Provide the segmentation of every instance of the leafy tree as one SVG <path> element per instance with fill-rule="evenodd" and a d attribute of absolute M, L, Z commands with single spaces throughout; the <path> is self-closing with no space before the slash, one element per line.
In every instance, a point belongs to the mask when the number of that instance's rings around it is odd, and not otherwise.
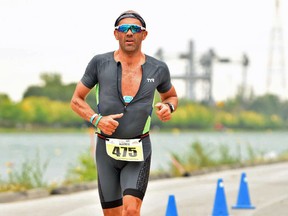
<path fill-rule="evenodd" d="M 1 104 L 5 102 L 11 102 L 11 101 L 8 95 L 6 94 L 0 93 L 0 104 Z"/>
<path fill-rule="evenodd" d="M 59 74 L 53 73 L 43 73 L 40 75 L 40 79 L 43 81 L 43 85 L 35 85 L 29 86 L 25 92 L 24 93 L 23 98 L 25 98 L 33 96 L 41 96 L 48 97 L 52 99 L 59 99 L 59 94 L 61 94 L 61 89 L 58 88 L 61 86 L 62 86 L 61 76 Z"/>
<path fill-rule="evenodd" d="M 255 98 L 255 100 L 251 101 L 250 105 L 248 107 L 249 110 L 252 110 L 256 112 L 261 113 L 265 115 L 279 114 L 281 109 L 281 102 L 278 96 L 271 94 L 268 94 Z"/>
<path fill-rule="evenodd" d="M 62 79 L 60 74 L 56 73 L 42 73 L 40 76 L 40 78 L 44 83 L 45 86 L 61 86 L 62 84 Z"/>
<path fill-rule="evenodd" d="M 50 99 L 53 100 L 65 102 L 70 102 L 73 93 L 76 87 L 76 83 L 70 83 L 66 85 L 65 86 L 62 82 L 61 75 L 56 73 L 41 73 L 40 77 L 44 84 L 42 86 L 40 85 L 35 85 L 29 86 L 25 92 L 24 91 L 23 99 L 30 97 L 45 97 Z M 93 108 L 95 109 L 96 107 L 95 96 L 95 89 L 92 89 L 90 93 L 88 95 L 86 99 L 88 104 Z"/>
<path fill-rule="evenodd" d="M 50 99 L 43 97 L 30 97 L 22 100 L 20 104 L 21 110 L 19 117 L 23 123 L 30 123 L 38 125 L 49 125 L 68 126 L 73 126 L 71 125 L 80 126 L 83 122 L 71 109 L 69 103 L 62 102 L 58 101 L 51 101 Z"/>
<path fill-rule="evenodd" d="M 279 112 L 280 118 L 281 116 L 284 121 L 288 121 L 288 101 L 284 101 L 281 105 L 280 110 L 280 114 Z"/>
<path fill-rule="evenodd" d="M 17 124 L 17 117 L 19 114 L 19 106 L 10 100 L 9 96 L 6 94 L 0 94 L 0 120 L 1 126 L 13 126 L 16 122 Z"/>

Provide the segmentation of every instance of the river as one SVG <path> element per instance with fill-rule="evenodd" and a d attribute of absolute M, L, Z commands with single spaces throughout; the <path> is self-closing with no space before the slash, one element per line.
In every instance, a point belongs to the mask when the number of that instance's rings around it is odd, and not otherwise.
<path fill-rule="evenodd" d="M 14 167 L 20 167 L 22 162 L 35 158 L 38 152 L 41 158 L 40 163 L 44 163 L 47 159 L 49 162 L 48 167 L 45 173 L 44 177 L 48 182 L 59 181 L 63 180 L 69 167 L 77 164 L 77 159 L 80 153 L 88 150 L 94 138 L 87 133 L 0 133 L 0 174 L 2 179 L 7 178 L 7 164 L 13 164 Z M 187 155 L 190 147 L 193 142 L 198 141 L 210 152 L 214 153 L 220 145 L 228 146 L 231 154 L 239 156 L 244 159 L 248 157 L 248 145 L 256 153 L 273 157 L 275 155 L 288 150 L 288 132 L 196 132 L 191 132 L 175 133 L 161 132 L 151 132 L 152 147 L 153 149 L 151 169 L 153 171 L 160 169 L 168 170 L 170 160 L 169 153 L 172 152 L 183 155 Z"/>

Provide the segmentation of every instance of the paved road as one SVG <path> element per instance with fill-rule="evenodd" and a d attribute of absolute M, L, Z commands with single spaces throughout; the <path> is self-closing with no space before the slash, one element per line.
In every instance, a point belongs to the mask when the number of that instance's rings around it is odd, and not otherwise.
<path fill-rule="evenodd" d="M 227 203 L 229 214 L 235 216 L 288 216 L 288 163 L 280 163 L 269 165 L 222 171 L 198 176 L 150 181 L 144 201 L 141 216 L 164 216 L 167 206 L 169 194 L 175 196 L 178 213 L 179 216 L 207 216 L 212 214 L 216 192 L 217 182 L 219 178 L 223 179 L 224 185 L 225 196 Z M 73 194 L 52 196 L 36 200 L 32 200 L 13 203 L 0 204 L 0 215 L 3 216 L 102 216 L 97 189 Z M 232 209 L 231 206 L 237 203 L 241 174 L 246 173 L 248 182 L 248 186 L 251 202 L 256 208 L 252 210 L 246 210 Z"/>

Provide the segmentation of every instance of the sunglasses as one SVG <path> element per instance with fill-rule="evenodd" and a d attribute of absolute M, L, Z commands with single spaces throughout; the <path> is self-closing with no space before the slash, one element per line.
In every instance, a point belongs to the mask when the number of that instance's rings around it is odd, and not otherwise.
<path fill-rule="evenodd" d="M 137 24 L 124 24 L 117 26 L 114 28 L 120 32 L 127 33 L 129 30 L 130 29 L 133 34 L 138 33 L 142 31 L 145 31 L 146 29 L 144 27 L 136 25 Z"/>

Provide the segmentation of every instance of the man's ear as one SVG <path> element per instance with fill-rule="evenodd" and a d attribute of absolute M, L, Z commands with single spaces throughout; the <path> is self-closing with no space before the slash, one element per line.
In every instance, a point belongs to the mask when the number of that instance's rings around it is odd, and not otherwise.
<path fill-rule="evenodd" d="M 143 39 L 141 40 L 145 40 L 148 34 L 147 30 L 146 32 L 145 30 L 143 33 Z"/>
<path fill-rule="evenodd" d="M 118 31 L 116 30 L 114 30 L 114 36 L 116 40 L 119 40 L 118 33 Z"/>

